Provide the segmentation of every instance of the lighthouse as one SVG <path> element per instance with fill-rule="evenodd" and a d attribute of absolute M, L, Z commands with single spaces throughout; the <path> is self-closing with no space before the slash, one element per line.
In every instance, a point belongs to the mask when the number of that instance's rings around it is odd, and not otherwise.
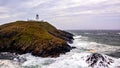
<path fill-rule="evenodd" d="M 38 22 L 39 18 L 39 15 L 37 13 L 36 15 L 36 19 Z"/>

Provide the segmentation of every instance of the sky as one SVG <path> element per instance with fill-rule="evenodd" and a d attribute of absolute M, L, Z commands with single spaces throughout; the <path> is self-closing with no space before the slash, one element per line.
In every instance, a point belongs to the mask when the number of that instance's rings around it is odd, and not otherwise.
<path fill-rule="evenodd" d="M 34 20 L 37 13 L 38 15 L 39 13 L 40 20 L 48 21 L 49 22 L 53 25 L 59 29 L 68 30 L 74 30 L 78 29 L 85 30 L 99 30 L 103 29 L 110 30 L 120 30 L 120 0 L 0 0 L 0 24 L 3 24 L 18 20 L 25 20 L 29 19 Z"/>

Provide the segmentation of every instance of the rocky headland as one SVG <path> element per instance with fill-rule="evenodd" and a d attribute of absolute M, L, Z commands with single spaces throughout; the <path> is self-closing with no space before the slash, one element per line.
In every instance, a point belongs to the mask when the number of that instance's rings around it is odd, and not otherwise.
<path fill-rule="evenodd" d="M 16 21 L 14 22 L 8 23 L 0 26 L 0 52 L 9 52 L 13 53 L 20 54 L 30 53 L 36 56 L 45 57 L 56 57 L 60 55 L 61 54 L 63 54 L 70 51 L 73 48 L 67 44 L 67 42 L 72 43 L 73 38 L 73 34 L 67 32 L 62 30 L 58 30 L 58 29 L 47 22 L 39 21 Z"/>

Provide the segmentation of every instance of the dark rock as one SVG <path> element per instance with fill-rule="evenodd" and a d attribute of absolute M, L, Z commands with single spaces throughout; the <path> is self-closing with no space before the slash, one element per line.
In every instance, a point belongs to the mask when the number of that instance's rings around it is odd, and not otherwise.
<path fill-rule="evenodd" d="M 22 57 L 20 57 L 15 53 L 5 52 L 1 52 L 0 55 L 0 59 L 4 60 L 2 59 L 7 60 L 12 60 L 22 63 L 26 61 L 26 59 Z"/>
<path fill-rule="evenodd" d="M 75 49 L 77 47 L 72 46 L 72 49 Z"/>
<path fill-rule="evenodd" d="M 73 37 L 74 35 L 68 32 L 62 31 L 64 30 L 60 30 L 58 31 L 52 32 L 48 32 L 51 34 L 64 40 L 70 43 L 73 43 L 74 38 Z"/>
<path fill-rule="evenodd" d="M 74 38 L 73 37 L 74 35 L 68 32 L 61 30 L 59 30 L 60 34 L 65 37 L 63 39 L 69 42 L 69 43 L 73 43 Z"/>
<path fill-rule="evenodd" d="M 14 53 L 2 52 L 0 54 L 0 59 L 5 59 L 12 60 L 18 56 Z"/>
<path fill-rule="evenodd" d="M 68 45 L 65 45 L 63 46 L 58 47 L 56 45 L 55 47 L 49 50 L 47 50 L 49 49 L 43 50 L 42 51 L 38 53 L 39 52 L 32 52 L 32 55 L 45 57 L 49 57 L 49 56 L 53 57 L 57 57 L 61 54 L 63 54 L 70 51 L 72 48 Z"/>
<path fill-rule="evenodd" d="M 109 67 L 110 64 L 114 62 L 112 59 L 97 53 L 94 53 L 92 54 L 88 57 L 86 61 L 89 65 L 91 67 L 97 66 L 104 67 Z"/>

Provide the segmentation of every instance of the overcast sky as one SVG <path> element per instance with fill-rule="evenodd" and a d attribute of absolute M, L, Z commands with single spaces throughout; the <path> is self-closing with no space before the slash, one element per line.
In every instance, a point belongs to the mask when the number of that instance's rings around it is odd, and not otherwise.
<path fill-rule="evenodd" d="M 38 14 L 39 14 L 40 18 L 40 20 L 44 20 L 49 22 L 55 26 L 60 29 L 120 29 L 120 0 L 0 0 L 0 24 L 9 23 L 7 22 L 19 20 L 35 19 L 35 15 Z"/>

